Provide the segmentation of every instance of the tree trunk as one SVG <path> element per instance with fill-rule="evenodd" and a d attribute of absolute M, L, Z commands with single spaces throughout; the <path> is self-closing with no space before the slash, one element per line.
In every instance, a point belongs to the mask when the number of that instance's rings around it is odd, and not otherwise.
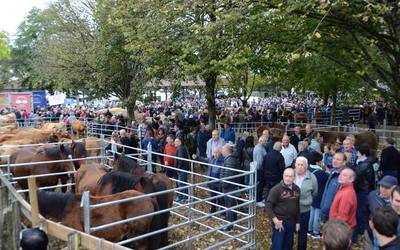
<path fill-rule="evenodd" d="M 216 127 L 216 110 L 215 93 L 216 81 L 217 77 L 216 74 L 210 74 L 204 78 L 206 86 L 206 98 L 208 107 L 209 125 L 210 129 L 215 129 Z"/>
<path fill-rule="evenodd" d="M 134 113 L 136 106 L 136 100 L 133 100 L 133 98 L 128 98 L 128 101 L 126 107 L 127 105 L 127 112 L 128 118 L 127 116 L 128 120 L 127 123 L 129 126 L 134 119 L 135 121 L 135 111 Z"/>

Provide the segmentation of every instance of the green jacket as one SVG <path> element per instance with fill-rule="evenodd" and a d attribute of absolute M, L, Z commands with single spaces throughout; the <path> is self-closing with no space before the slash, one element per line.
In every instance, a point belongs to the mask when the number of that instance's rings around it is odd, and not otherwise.
<path fill-rule="evenodd" d="M 318 194 L 318 183 L 316 178 L 314 174 L 307 170 L 305 174 L 305 177 L 301 186 L 300 191 L 301 189 L 300 200 L 300 213 L 302 213 L 310 211 L 310 209 L 314 196 L 315 198 Z"/>

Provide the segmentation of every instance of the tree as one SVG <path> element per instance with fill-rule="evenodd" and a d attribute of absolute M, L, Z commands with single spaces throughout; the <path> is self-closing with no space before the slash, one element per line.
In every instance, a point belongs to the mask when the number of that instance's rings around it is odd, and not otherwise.
<path fill-rule="evenodd" d="M 269 2 L 266 6 L 279 12 L 284 16 L 296 17 L 303 26 L 305 32 L 298 32 L 301 39 L 301 49 L 305 52 L 315 52 L 333 62 L 339 67 L 368 84 L 372 88 L 376 89 L 386 98 L 400 104 L 400 7 L 397 1 L 348 1 L 344 0 L 330 1 L 299 1 L 291 0 L 279 4 L 273 1 Z"/>
<path fill-rule="evenodd" d="M 7 37 L 5 33 L 4 32 L 0 32 L 0 59 L 10 58 L 10 51 L 9 42 Z"/>
<path fill-rule="evenodd" d="M 10 57 L 10 50 L 8 38 L 4 32 L 0 32 L 0 87 L 2 87 L 7 84 L 10 80 L 12 76 L 11 68 L 10 63 L 11 58 Z"/>

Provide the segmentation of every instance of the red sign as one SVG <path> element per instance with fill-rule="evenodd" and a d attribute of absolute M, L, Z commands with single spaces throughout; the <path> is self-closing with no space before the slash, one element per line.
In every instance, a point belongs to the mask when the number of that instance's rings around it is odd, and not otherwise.
<path fill-rule="evenodd" d="M 12 93 L 11 96 L 11 106 L 16 108 L 18 110 L 26 110 L 27 112 L 31 112 L 32 110 L 32 94 L 30 93 L 24 93 L 20 92 L 22 93 Z"/>

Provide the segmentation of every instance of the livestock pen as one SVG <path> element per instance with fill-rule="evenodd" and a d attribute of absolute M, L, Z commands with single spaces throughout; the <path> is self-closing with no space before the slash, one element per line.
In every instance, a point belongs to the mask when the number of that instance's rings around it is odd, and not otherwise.
<path fill-rule="evenodd" d="M 255 230 L 256 226 L 255 207 L 255 194 L 256 172 L 254 168 L 249 171 L 231 169 L 236 175 L 220 179 L 211 177 L 201 171 L 201 166 L 223 168 L 222 166 L 214 166 L 210 164 L 193 160 L 185 159 L 169 156 L 178 160 L 187 161 L 190 166 L 188 170 L 179 169 L 165 165 L 156 160 L 166 156 L 152 151 L 150 144 L 147 149 L 133 148 L 137 153 L 125 156 L 137 162 L 149 173 L 156 169 L 169 169 L 187 175 L 187 181 L 183 181 L 173 177 L 169 179 L 175 184 L 169 189 L 140 195 L 119 200 L 114 200 L 102 203 L 93 203 L 88 192 L 83 192 L 81 203 L 83 213 L 84 229 L 85 233 L 80 233 L 85 236 L 97 233 L 121 225 L 166 213 L 170 214 L 168 226 L 118 241 L 117 244 L 126 246 L 132 243 L 158 235 L 163 232 L 169 232 L 168 244 L 161 246 L 160 249 L 248 249 L 255 246 Z M 102 224 L 94 224 L 91 215 L 95 210 L 146 198 L 152 198 L 169 193 L 185 195 L 187 199 L 184 203 L 175 201 L 171 207 L 160 209 L 151 213 Z M 25 210 L 31 210 L 19 194 L 29 192 L 28 188 L 20 191 L 15 189 L 18 180 L 32 178 L 44 178 L 55 175 L 75 174 L 76 170 L 57 173 L 49 173 L 32 176 L 12 176 L 12 169 L 19 166 L 31 166 L 54 163 L 54 161 L 43 162 L 13 163 L 8 160 L 6 164 L 0 166 L 2 182 L 7 182 L 7 189 L 12 189 L 12 193 L 24 204 Z M 57 161 L 58 163 L 80 161 L 85 162 L 96 161 L 112 170 L 112 160 L 105 148 L 110 142 L 101 135 L 100 142 L 100 155 L 96 157 L 90 157 L 74 159 L 68 159 Z M 230 192 L 224 193 L 210 189 L 209 185 L 215 183 L 227 183 L 234 187 Z M 71 187 L 76 184 L 73 180 L 65 185 L 43 186 L 37 188 L 40 190 L 52 189 L 63 187 Z M 225 197 L 229 197 L 235 201 L 233 206 L 228 207 L 219 201 Z M 237 216 L 234 221 L 228 221 L 224 215 L 228 212 L 234 212 Z M 249 180 L 247 185 L 233 180 L 245 178 Z M 211 204 L 218 208 L 215 212 L 209 213 Z M 215 193 L 214 198 L 207 195 L 211 191 Z M 93 249 L 100 249 L 96 247 L 90 247 L 80 244 L 86 248 Z M 126 146 L 117 144 L 123 150 Z M 68 239 L 67 235 L 63 237 L 63 240 Z M 225 230 L 231 226 L 233 230 Z M 177 185 L 179 183 L 186 185 Z"/>

